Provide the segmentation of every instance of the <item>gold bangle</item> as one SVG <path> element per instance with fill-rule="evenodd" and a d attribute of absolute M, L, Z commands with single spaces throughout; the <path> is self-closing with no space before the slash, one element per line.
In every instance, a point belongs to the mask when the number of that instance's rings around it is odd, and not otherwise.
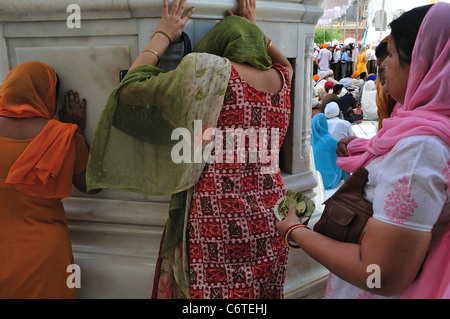
<path fill-rule="evenodd" d="M 155 30 L 154 36 L 156 33 L 160 33 L 163 34 L 168 38 L 170 43 L 172 43 L 172 39 L 170 35 L 166 32 L 161 30 L 157 30 L 156 32 Z"/>
<path fill-rule="evenodd" d="M 155 50 L 151 49 L 145 49 L 141 52 L 149 52 L 154 54 L 158 58 L 158 62 L 160 60 L 160 56 Z"/>
<path fill-rule="evenodd" d="M 269 50 L 272 46 L 272 42 L 269 38 L 268 41 L 267 46 L 267 50 Z"/>
<path fill-rule="evenodd" d="M 284 238 L 287 245 L 291 248 L 295 249 L 299 249 L 302 247 L 292 245 L 288 239 L 289 236 L 292 231 L 299 228 L 304 228 L 311 229 L 305 225 L 301 224 L 297 224 L 292 226 L 291 226 L 286 233 Z"/>

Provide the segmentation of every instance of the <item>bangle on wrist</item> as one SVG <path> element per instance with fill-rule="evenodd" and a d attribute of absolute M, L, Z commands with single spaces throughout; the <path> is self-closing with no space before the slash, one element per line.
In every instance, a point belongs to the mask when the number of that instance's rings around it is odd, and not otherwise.
<path fill-rule="evenodd" d="M 160 56 L 155 50 L 151 49 L 145 49 L 141 52 L 148 52 L 153 53 L 158 59 L 158 63 L 160 59 Z"/>
<path fill-rule="evenodd" d="M 272 46 L 272 42 L 269 38 L 268 40 L 267 47 L 267 52 Z"/>
<path fill-rule="evenodd" d="M 296 229 L 299 228 L 304 228 L 311 229 L 305 225 L 301 224 L 295 224 L 291 226 L 287 229 L 287 230 L 284 237 L 285 239 L 286 244 L 291 248 L 295 249 L 299 249 L 302 248 L 297 245 L 294 245 L 290 242 L 288 238 L 291 232 Z"/>
<path fill-rule="evenodd" d="M 170 35 L 166 32 L 161 30 L 157 30 L 157 32 L 156 30 L 153 36 L 158 33 L 164 34 L 168 39 L 170 44 L 171 42 L 172 44 L 172 39 Z"/>

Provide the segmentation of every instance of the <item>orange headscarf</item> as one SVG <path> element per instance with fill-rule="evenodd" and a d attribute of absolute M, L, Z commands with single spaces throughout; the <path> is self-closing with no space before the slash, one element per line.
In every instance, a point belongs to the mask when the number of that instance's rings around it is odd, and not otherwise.
<path fill-rule="evenodd" d="M 20 64 L 10 71 L 0 89 L 0 116 L 19 118 L 41 117 L 49 120 L 43 129 L 30 143 L 9 170 L 5 183 L 13 187 L 17 190 L 27 195 L 44 198 L 64 198 L 70 196 L 75 155 L 74 135 L 78 128 L 77 125 L 64 123 L 52 119 L 55 113 L 56 96 L 55 92 L 57 79 L 56 72 L 49 66 L 40 62 L 33 61 Z"/>
<path fill-rule="evenodd" d="M 389 95 L 383 92 L 383 87 L 379 80 L 377 80 L 376 84 L 377 90 L 376 97 L 377 111 L 379 120 L 378 125 L 378 130 L 381 130 L 382 126 L 382 123 L 385 118 L 389 118 L 393 110 L 396 103 L 396 101 Z"/>
<path fill-rule="evenodd" d="M 383 92 L 383 87 L 380 82 L 378 77 L 376 82 L 377 90 L 376 101 L 377 107 L 377 111 L 379 119 L 378 126 L 378 131 L 382 129 L 382 123 L 385 118 L 389 118 L 395 106 L 396 102 L 391 96 Z M 388 35 L 379 43 L 385 43 L 389 41 L 390 35 Z"/>

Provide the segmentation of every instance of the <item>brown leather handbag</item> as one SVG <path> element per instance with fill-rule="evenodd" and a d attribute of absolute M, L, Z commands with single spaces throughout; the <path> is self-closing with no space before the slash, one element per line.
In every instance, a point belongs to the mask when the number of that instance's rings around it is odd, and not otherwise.
<path fill-rule="evenodd" d="M 360 243 L 364 234 L 365 225 L 368 220 L 373 214 L 372 204 L 366 201 L 362 196 L 363 187 L 368 178 L 368 171 L 363 167 L 359 167 L 346 181 L 330 198 L 325 201 L 325 207 L 320 220 L 314 225 L 314 230 L 336 240 L 351 243 Z"/>

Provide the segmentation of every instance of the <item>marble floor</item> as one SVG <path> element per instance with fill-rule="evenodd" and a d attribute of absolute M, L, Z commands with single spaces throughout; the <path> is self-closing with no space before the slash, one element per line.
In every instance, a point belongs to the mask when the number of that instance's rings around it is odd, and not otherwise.
<path fill-rule="evenodd" d="M 363 120 L 361 123 L 357 124 L 352 124 L 352 129 L 354 132 L 356 136 L 364 138 L 370 138 L 374 136 L 376 134 L 378 126 L 378 121 L 376 120 Z"/>

